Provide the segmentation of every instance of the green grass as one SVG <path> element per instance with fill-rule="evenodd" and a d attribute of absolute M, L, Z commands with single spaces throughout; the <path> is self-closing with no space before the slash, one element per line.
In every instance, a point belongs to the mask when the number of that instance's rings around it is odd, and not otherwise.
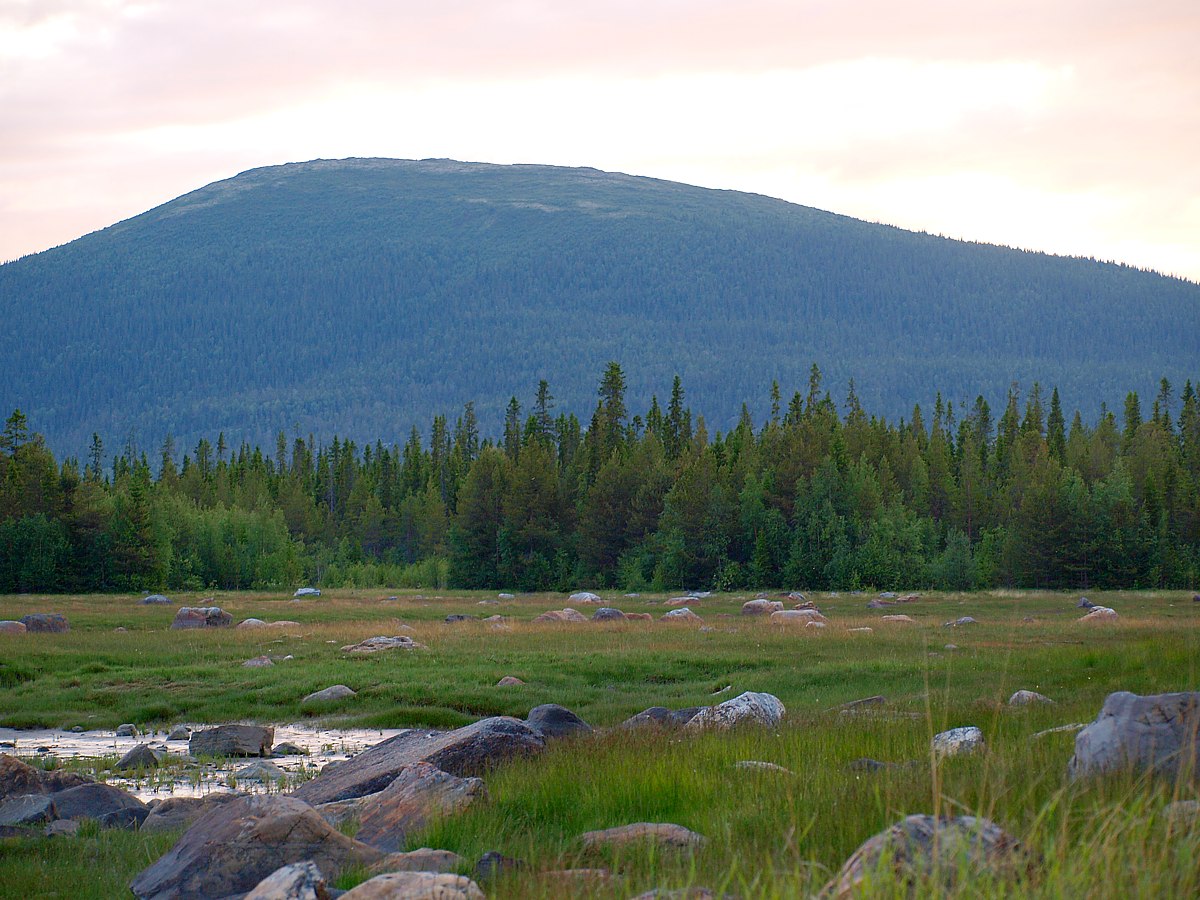
<path fill-rule="evenodd" d="M 318 710 L 326 723 L 384 727 L 418 724 L 451 727 L 488 714 L 524 715 L 537 703 L 561 702 L 597 726 L 611 726 L 647 706 L 698 706 L 754 689 L 776 694 L 790 710 L 784 729 L 703 735 L 613 731 L 587 740 L 556 743 L 538 759 L 512 762 L 487 777 L 490 801 L 413 837 L 410 846 L 444 847 L 473 860 L 489 849 L 527 860 L 538 870 L 600 865 L 622 873 L 622 882 L 597 889 L 594 896 L 627 897 L 652 887 L 700 884 L 749 897 L 795 897 L 820 888 L 860 842 L 909 813 L 962 812 L 986 815 L 1025 841 L 1041 858 L 1029 883 L 968 879 L 962 896 L 1192 896 L 1200 892 L 1200 829 L 1168 829 L 1160 810 L 1169 800 L 1197 796 L 1194 788 L 1120 778 L 1070 785 L 1064 779 L 1074 734 L 1032 735 L 1053 726 L 1091 720 L 1111 690 L 1150 693 L 1197 688 L 1200 606 L 1183 593 L 1118 593 L 1088 596 L 1122 613 L 1115 626 L 1079 625 L 1074 595 L 1040 593 L 938 594 L 890 610 L 866 611 L 866 596 L 814 597 L 831 622 L 825 630 L 782 627 L 738 616 L 742 596 L 710 597 L 692 606 L 713 630 L 653 623 L 531 626 L 534 614 L 567 604 L 556 594 L 480 606 L 481 593 L 381 602 L 390 592 L 344 592 L 299 604 L 266 595 L 221 595 L 215 601 L 240 618 L 296 619 L 297 630 L 170 632 L 171 608 L 138 607 L 132 597 L 0 598 L 0 619 L 35 611 L 62 611 L 73 624 L 68 635 L 0 636 L 0 724 L 107 727 L 128 721 L 148 727 L 248 719 L 277 723 L 305 720 L 299 698 L 334 683 L 348 684 L 359 696 Z M 24 896 L 117 897 L 73 880 L 74 841 L 0 843 L 0 884 L 43 885 Z M 582 852 L 579 833 L 636 821 L 672 821 L 708 835 L 711 844 L 690 857 L 632 849 L 618 856 Z M 927 749 L 932 732 L 967 723 L 982 727 L 990 749 L 985 756 L 930 766 Z M 86 841 L 127 881 L 163 849 L 137 836 L 105 833 Z M 339 647 L 374 634 L 393 634 L 401 620 L 428 650 L 347 659 Z M 562 885 L 526 874 L 487 886 L 490 897 L 562 896 Z M 887 715 L 839 715 L 836 705 L 876 693 L 888 697 Z M 510 616 L 511 630 L 495 631 L 476 623 L 443 624 L 445 614 Z M 1055 705 L 1011 709 L 1003 701 L 1021 687 L 1055 698 Z M 849 772 L 845 764 L 860 756 L 913 765 L 872 774 Z M 735 769 L 739 759 L 774 761 L 798 774 L 794 777 Z M 268 669 L 242 669 L 239 662 L 262 653 L 295 656 Z M 628 612 L 666 610 L 642 598 L 612 602 Z M 877 620 L 888 611 L 912 615 L 918 625 L 887 625 Z M 952 630 L 940 624 L 969 613 L 981 624 Z M 502 675 L 519 675 L 524 687 L 494 687 Z M 861 624 L 874 627 L 872 635 L 847 633 Z M 872 895 L 901 889 L 891 882 Z"/>

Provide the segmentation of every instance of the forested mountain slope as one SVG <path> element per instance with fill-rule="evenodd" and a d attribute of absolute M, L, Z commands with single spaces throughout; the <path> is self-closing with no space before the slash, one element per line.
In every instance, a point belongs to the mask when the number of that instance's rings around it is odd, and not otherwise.
<path fill-rule="evenodd" d="M 93 431 L 114 448 L 131 436 L 149 443 L 171 431 L 185 448 L 202 434 L 268 443 L 278 430 L 403 441 L 412 426 L 473 399 L 483 428 L 497 430 L 510 394 L 528 402 L 539 379 L 547 379 L 559 405 L 586 420 L 595 402 L 595 373 L 616 358 L 628 374 L 631 405 L 644 409 L 652 392 L 663 398 L 677 372 L 714 429 L 733 425 L 743 400 L 764 416 L 773 379 L 786 395 L 804 386 L 814 361 L 837 396 L 851 376 L 865 406 L 897 419 L 938 388 L 951 400 L 1002 399 L 1011 381 L 1056 385 L 1084 406 L 1135 389 L 1151 394 L 1162 375 L 1182 384 L 1200 355 L 1200 285 L 1120 266 L 961 242 L 876 225 L 763 197 L 583 169 L 390 160 L 303 162 L 248 171 L 61 247 L 0 266 L 0 410 L 25 409 L 58 452 L 82 455 Z"/>

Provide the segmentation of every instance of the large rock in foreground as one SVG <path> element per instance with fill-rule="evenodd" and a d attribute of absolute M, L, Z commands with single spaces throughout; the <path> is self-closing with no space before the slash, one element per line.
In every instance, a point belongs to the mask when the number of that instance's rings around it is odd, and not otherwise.
<path fill-rule="evenodd" d="M 114 816 L 114 823 L 124 818 L 118 815 L 122 810 L 130 810 L 138 823 L 145 818 L 148 811 L 146 804 L 128 792 L 111 785 L 97 783 L 78 786 L 52 795 L 59 819 L 92 819 L 104 822 L 107 817 Z"/>
<path fill-rule="evenodd" d="M 137 897 L 176 900 L 187 898 L 227 898 L 246 894 L 282 866 L 307 860 L 313 862 L 321 872 L 333 878 L 342 868 L 354 864 L 369 865 L 383 856 L 381 852 L 337 832 L 309 805 L 291 797 L 261 795 L 244 797 L 216 808 L 197 820 L 172 849 L 136 877 L 129 887 Z"/>
<path fill-rule="evenodd" d="M 752 724 L 767 727 L 775 727 L 780 724 L 786 708 L 776 696 L 767 693 L 747 692 L 720 704 L 703 709 L 688 721 L 685 728 L 689 730 L 722 729 L 745 724 Z"/>
<path fill-rule="evenodd" d="M 218 757 L 247 756 L 270 757 L 273 744 L 274 729 L 270 727 L 247 725 L 223 725 L 210 729 L 193 732 L 189 740 L 189 753 L 193 756 L 209 756 Z"/>
<path fill-rule="evenodd" d="M 987 873 L 994 877 L 1018 878 L 1029 873 L 1031 861 L 1017 839 L 989 820 L 967 816 L 940 819 L 927 815 L 912 815 L 864 842 L 847 861 L 834 879 L 825 887 L 820 896 L 832 900 L 870 895 L 870 884 L 884 888 L 888 896 L 938 896 L 954 893 L 959 876 Z M 908 891 L 895 891 L 893 879 L 908 887 Z"/>
<path fill-rule="evenodd" d="M 439 818 L 459 812 L 479 799 L 487 799 L 487 790 L 479 778 L 459 778 L 425 762 L 418 762 L 404 769 L 386 789 L 368 798 L 358 810 L 360 828 L 356 835 L 357 840 L 389 852 L 403 849 L 408 833 L 422 828 L 433 818 Z"/>
<path fill-rule="evenodd" d="M 330 900 L 331 896 L 325 879 L 316 865 L 309 860 L 284 866 L 259 883 L 243 900 Z"/>
<path fill-rule="evenodd" d="M 232 625 L 233 616 L 218 607 L 182 607 L 177 612 L 170 629 L 192 629 L 216 627 L 228 627 Z"/>
<path fill-rule="evenodd" d="M 1068 778 L 1073 779 L 1117 771 L 1151 772 L 1172 777 L 1182 774 L 1198 780 L 1197 755 L 1200 750 L 1200 692 L 1184 692 L 1141 696 L 1128 692 L 1116 692 L 1107 697 L 1097 718 L 1077 734 L 1074 754 L 1068 765 Z"/>
<path fill-rule="evenodd" d="M 395 736 L 355 756 L 300 787 L 291 795 L 314 805 L 363 796 L 383 790 L 408 766 L 424 761 L 459 777 L 479 776 L 495 765 L 514 756 L 536 754 L 545 748 L 545 740 L 541 734 L 521 721 L 510 717 L 492 717 L 449 732 L 434 732 L 414 729 Z"/>
<path fill-rule="evenodd" d="M 21 617 L 20 621 L 29 633 L 64 633 L 70 630 L 67 619 L 60 614 L 32 614 Z"/>
<path fill-rule="evenodd" d="M 168 798 L 155 805 L 141 825 L 139 830 L 145 832 L 181 829 L 191 825 L 202 816 L 217 806 L 234 801 L 243 795 L 224 792 L 210 794 L 204 797 L 174 797 Z"/>
<path fill-rule="evenodd" d="M 30 794 L 52 794 L 81 785 L 94 783 L 91 778 L 61 770 L 47 772 L 29 765 L 18 758 L 5 754 L 0 754 L 0 800 Z"/>

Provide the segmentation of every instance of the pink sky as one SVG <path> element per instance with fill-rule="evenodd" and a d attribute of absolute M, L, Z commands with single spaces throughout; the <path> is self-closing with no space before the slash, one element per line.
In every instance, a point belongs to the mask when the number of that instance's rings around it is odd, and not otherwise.
<path fill-rule="evenodd" d="M 117 0 L 1 0 L 0 5 L 0 260 L 46 249 L 248 168 L 321 157 L 376 156 L 582 165 L 761 193 L 866 219 L 957 237 L 1122 261 L 1200 280 L 1200 7 L 1194 0 L 1069 0 L 816 2 L 812 0 L 571 0 L 272 2 Z"/>

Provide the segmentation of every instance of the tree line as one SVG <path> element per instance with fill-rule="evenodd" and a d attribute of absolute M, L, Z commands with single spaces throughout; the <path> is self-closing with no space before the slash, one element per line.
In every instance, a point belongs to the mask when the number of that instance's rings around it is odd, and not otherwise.
<path fill-rule="evenodd" d="M 111 455 L 95 434 L 87 459 L 58 462 L 18 409 L 0 434 L 0 592 L 290 588 L 301 584 L 561 590 L 587 585 L 635 590 L 795 588 L 1194 588 L 1200 574 L 1200 399 L 1190 379 L 1178 396 L 1166 378 L 1147 409 L 1135 391 L 1126 395 L 1120 415 L 1104 405 L 1091 423 L 1076 410 L 1068 423 L 1058 390 L 1011 388 L 997 417 L 983 397 L 960 409 L 940 397 L 894 424 L 863 409 L 851 381 L 840 406 L 823 387 L 819 367 L 786 403 L 773 384 L 767 420 L 755 423 L 745 406 L 736 428 L 710 434 L 702 416 L 692 414 L 677 376 L 663 406 L 655 396 L 640 414 L 627 409 L 625 371 L 614 361 L 603 369 L 590 422 L 557 411 L 549 385 L 542 380 L 528 406 L 509 400 L 502 434 L 483 438 L 472 403 L 453 420 L 436 415 L 425 438 L 415 426 L 403 445 L 279 435 L 272 450 L 203 439 L 181 458 L 170 436 L 153 456 L 130 445 Z"/>

